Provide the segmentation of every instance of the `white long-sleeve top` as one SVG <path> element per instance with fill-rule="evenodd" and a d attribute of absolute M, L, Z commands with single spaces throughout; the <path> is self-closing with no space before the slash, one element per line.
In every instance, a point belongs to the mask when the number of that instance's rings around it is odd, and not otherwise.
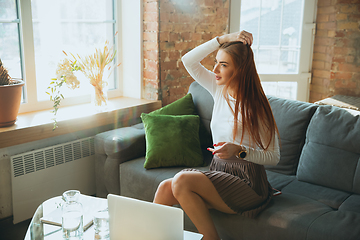
<path fill-rule="evenodd" d="M 214 105 L 210 127 L 212 131 L 212 135 L 214 143 L 225 142 L 230 142 L 239 145 L 241 141 L 242 125 L 240 121 L 238 124 L 238 128 L 237 135 L 234 142 L 233 137 L 234 117 L 232 111 L 223 95 L 222 90 L 224 86 L 217 86 L 216 81 L 215 74 L 201 65 L 200 61 L 206 57 L 206 56 L 219 48 L 219 44 L 216 38 L 215 38 L 193 49 L 182 57 L 182 61 L 189 74 L 201 85 L 210 92 L 214 100 Z M 258 147 L 250 147 L 249 134 L 246 130 L 241 145 L 245 147 L 247 151 L 247 155 L 245 160 L 262 165 L 276 165 L 280 159 L 280 152 L 278 138 L 276 133 L 266 151 Z M 234 109 L 234 99 L 229 95 L 231 107 Z M 261 139 L 267 139 L 262 136 L 260 132 Z"/>

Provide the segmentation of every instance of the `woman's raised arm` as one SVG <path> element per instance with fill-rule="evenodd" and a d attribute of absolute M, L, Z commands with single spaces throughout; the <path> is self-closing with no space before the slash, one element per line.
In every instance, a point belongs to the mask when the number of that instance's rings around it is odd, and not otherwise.
<path fill-rule="evenodd" d="M 186 69 L 193 79 L 195 80 L 206 89 L 214 96 L 216 88 L 216 83 L 215 76 L 213 72 L 205 68 L 200 62 L 202 60 L 208 55 L 213 52 L 217 50 L 220 46 L 216 38 L 211 40 L 200 45 L 184 55 L 181 59 Z"/>

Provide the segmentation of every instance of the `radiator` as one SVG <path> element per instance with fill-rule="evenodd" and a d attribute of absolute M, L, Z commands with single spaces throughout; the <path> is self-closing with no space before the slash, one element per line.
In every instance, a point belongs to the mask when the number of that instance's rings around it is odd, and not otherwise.
<path fill-rule="evenodd" d="M 62 195 L 63 192 L 70 189 L 76 189 L 85 194 L 90 195 L 95 195 L 95 160 L 94 137 L 90 137 L 61 144 L 11 156 L 12 199 L 13 209 L 13 220 L 14 224 L 22 221 L 31 218 L 39 205 L 44 201 L 52 197 Z"/>

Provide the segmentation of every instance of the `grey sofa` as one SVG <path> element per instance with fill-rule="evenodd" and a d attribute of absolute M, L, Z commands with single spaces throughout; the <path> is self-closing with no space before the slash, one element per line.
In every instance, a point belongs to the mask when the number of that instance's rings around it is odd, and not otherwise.
<path fill-rule="evenodd" d="M 281 195 L 275 196 L 268 207 L 256 219 L 251 219 L 237 215 L 229 215 L 211 209 L 211 214 L 222 239 L 286 239 L 333 240 L 354 239 L 360 239 L 360 125 L 359 112 L 352 112 L 332 106 L 323 106 L 302 102 L 268 97 L 279 129 L 281 141 L 281 160 L 277 166 L 266 166 L 269 181 L 273 187 L 282 191 Z M 141 123 L 133 126 L 117 129 L 99 134 L 95 136 L 96 156 L 96 181 L 97 195 L 104 198 L 109 192 L 148 201 L 152 201 L 155 192 L 159 183 L 163 180 L 174 176 L 181 168 L 163 168 L 148 170 L 144 169 L 145 142 L 143 125 Z M 212 108 L 212 99 L 209 93 L 194 81 L 190 88 L 197 111 L 209 131 Z M 192 223 L 186 218 L 185 227 L 190 230 L 194 230 Z M 204 157 L 207 164 L 211 159 L 211 155 L 207 154 L 205 149 Z"/>

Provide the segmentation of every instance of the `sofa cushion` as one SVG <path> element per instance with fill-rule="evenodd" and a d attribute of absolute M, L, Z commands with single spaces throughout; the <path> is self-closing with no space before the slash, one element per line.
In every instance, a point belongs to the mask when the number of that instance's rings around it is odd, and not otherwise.
<path fill-rule="evenodd" d="M 119 165 L 120 171 L 121 195 L 125 196 L 139 199 L 147 201 L 153 201 L 154 196 L 158 186 L 160 182 L 166 179 L 174 177 L 175 174 L 184 169 L 184 167 L 162 168 L 153 169 L 147 170 L 143 167 L 145 161 L 144 157 L 123 163 Z M 210 167 L 198 167 L 198 169 L 204 170 L 208 170 Z"/>
<path fill-rule="evenodd" d="M 353 194 L 347 198 L 341 205 L 339 208 L 340 211 L 349 211 L 356 212 L 360 214 L 360 195 L 358 194 Z"/>
<path fill-rule="evenodd" d="M 275 166 L 266 166 L 266 169 L 289 175 L 295 175 L 298 164 L 298 160 L 305 140 L 305 133 L 311 118 L 315 111 L 317 106 L 313 104 L 297 101 L 288 100 L 275 97 L 268 97 L 269 102 L 272 109 L 275 120 L 276 121 L 280 136 L 280 142 L 281 146 L 280 153 L 281 157 L 279 163 Z"/>
<path fill-rule="evenodd" d="M 214 102 L 212 97 L 210 93 L 197 82 L 193 82 L 189 87 L 189 91 L 192 95 L 193 102 L 197 113 L 200 117 L 201 121 L 201 126 L 200 124 L 201 130 L 201 139 L 202 147 L 206 149 L 208 147 L 212 146 L 213 144 L 210 126 L 210 124 Z M 211 161 L 212 157 L 211 152 L 207 151 L 204 157 L 206 161 Z"/>
<path fill-rule="evenodd" d="M 193 97 L 191 93 L 188 93 L 188 94 L 181 98 L 165 106 L 150 113 L 150 114 L 163 115 L 198 115 L 194 104 Z M 199 129 L 199 133 L 200 141 L 202 148 L 206 148 L 210 146 L 211 146 L 212 142 L 211 141 L 211 137 L 209 132 L 203 123 L 201 121 Z"/>
<path fill-rule="evenodd" d="M 360 222 L 360 213 L 356 212 L 346 211 L 332 211 L 327 213 L 326 213 L 313 221 L 309 227 L 307 236 L 306 240 L 337 240 L 341 239 L 352 240 L 359 240 L 360 236 L 360 226 L 358 225 Z"/>
<path fill-rule="evenodd" d="M 135 198 L 142 200 L 149 201 L 153 201 L 154 196 L 157 188 L 160 182 L 165 179 L 173 177 L 176 173 L 176 172 L 181 170 L 183 168 L 160 168 L 156 169 L 146 170 L 143 166 L 145 162 L 145 158 L 138 158 L 131 161 L 123 163 L 119 166 L 120 170 L 121 195 L 123 196 Z"/>
<path fill-rule="evenodd" d="M 185 167 L 162 168 L 158 168 L 147 170 L 143 167 L 145 160 L 144 157 L 120 164 L 118 171 L 120 171 L 121 195 L 134 198 L 152 202 L 156 191 L 158 186 L 163 180 L 168 179 L 174 177 L 176 173 L 180 172 Z M 197 231 L 195 227 L 191 221 L 184 212 L 184 228 L 189 231 Z M 196 168 L 204 171 L 209 170 L 208 166 L 204 167 L 196 167 Z"/>
<path fill-rule="evenodd" d="M 360 122 L 359 115 L 355 116 L 343 109 L 337 107 L 327 106 L 320 106 L 314 115 L 309 125 L 306 135 L 306 142 L 300 158 L 297 176 L 299 180 L 349 192 L 360 193 L 360 133 Z"/>
<path fill-rule="evenodd" d="M 198 83 L 197 82 L 193 82 L 189 87 L 189 91 L 192 95 L 193 101 L 197 112 L 204 124 L 209 133 L 211 132 L 210 125 L 210 121 L 211 121 L 214 102 L 213 98 L 209 92 Z"/>
<path fill-rule="evenodd" d="M 296 176 L 294 175 L 287 175 L 275 172 L 270 170 L 266 170 L 268 180 L 272 187 L 276 189 L 281 191 L 283 188 L 295 180 L 296 180 Z"/>
<path fill-rule="evenodd" d="M 146 148 L 146 160 L 144 166 L 146 169 L 162 167 L 184 166 L 189 167 L 195 167 L 203 164 L 203 158 L 200 146 L 199 135 L 199 126 L 200 120 L 198 115 L 183 115 L 177 116 L 148 114 L 142 113 L 141 116 L 145 128 Z"/>
<path fill-rule="evenodd" d="M 213 220 L 222 239 L 240 240 L 257 240 L 261 239 L 292 240 L 302 240 L 307 239 L 307 233 L 308 229 L 315 220 L 324 214 L 333 211 L 330 207 L 314 200 L 294 194 L 284 194 L 274 197 L 267 208 L 259 214 L 257 218 L 251 219 L 238 215 L 231 215 L 219 212 L 220 211 L 211 210 L 211 215 Z"/>
<path fill-rule="evenodd" d="M 159 109 L 153 111 L 149 114 L 166 115 L 195 115 L 197 114 L 195 108 L 192 98 L 192 94 L 188 94 L 183 97 Z"/>
<path fill-rule="evenodd" d="M 297 195 L 309 198 L 324 204 L 330 207 L 335 210 L 339 209 L 346 199 L 350 197 L 351 193 L 346 192 L 330 188 L 309 183 L 295 180 L 282 189 L 282 193 L 298 194 Z"/>
<path fill-rule="evenodd" d="M 344 239 L 355 240 L 359 239 L 360 233 L 360 195 L 356 194 L 350 194 L 341 204 L 337 211 L 332 211 L 325 214 L 314 221 L 311 225 L 308 231 L 308 239 L 317 240 L 328 240 L 335 239 L 333 240 Z M 336 197 L 334 196 L 328 196 L 331 197 Z"/>

